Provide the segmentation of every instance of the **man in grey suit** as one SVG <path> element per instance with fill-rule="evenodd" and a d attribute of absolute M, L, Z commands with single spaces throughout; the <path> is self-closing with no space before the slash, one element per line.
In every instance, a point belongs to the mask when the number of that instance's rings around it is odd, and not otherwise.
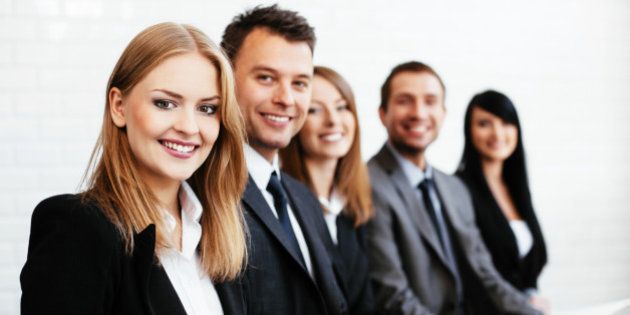
<path fill-rule="evenodd" d="M 374 285 L 377 305 L 383 314 L 541 314 L 528 301 L 526 297 L 503 280 L 495 269 L 474 221 L 474 213 L 469 195 L 464 185 L 456 178 L 431 167 L 425 159 L 425 150 L 436 139 L 446 113 L 444 102 L 445 88 L 441 79 L 431 67 L 419 62 L 407 62 L 394 68 L 381 89 L 380 118 L 388 133 L 388 142 L 368 163 L 376 215 L 367 227 L 371 274 Z"/>

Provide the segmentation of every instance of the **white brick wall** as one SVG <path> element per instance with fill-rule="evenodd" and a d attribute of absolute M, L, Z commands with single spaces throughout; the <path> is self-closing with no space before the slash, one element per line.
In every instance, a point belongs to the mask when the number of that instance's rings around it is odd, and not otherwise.
<path fill-rule="evenodd" d="M 471 95 L 485 88 L 497 88 L 514 99 L 523 122 L 534 199 L 548 242 L 551 260 L 542 278 L 542 292 L 551 299 L 556 314 L 570 314 L 589 306 L 630 297 L 630 233 L 626 226 L 630 221 L 630 170 L 629 161 L 630 119 L 630 1 L 528 1 L 508 2 L 497 0 L 470 3 L 461 1 L 340 2 L 299 0 L 283 4 L 304 14 L 314 25 L 319 38 L 315 62 L 336 68 L 353 84 L 361 111 L 365 159 L 378 150 L 385 137 L 376 113 L 380 85 L 393 65 L 415 58 L 432 64 L 446 81 L 448 115 L 439 139 L 429 153 L 432 163 L 449 172 L 455 168 L 461 154 L 463 112 Z M 136 33 L 148 25 L 167 20 L 195 24 L 218 42 L 225 26 L 234 15 L 256 2 L 242 1 L 95 0 L 0 0 L 0 153 L 0 314 L 19 314 L 19 272 L 25 260 L 31 210 L 41 200 L 49 195 L 76 191 L 99 130 L 107 77 L 123 48 Z"/>

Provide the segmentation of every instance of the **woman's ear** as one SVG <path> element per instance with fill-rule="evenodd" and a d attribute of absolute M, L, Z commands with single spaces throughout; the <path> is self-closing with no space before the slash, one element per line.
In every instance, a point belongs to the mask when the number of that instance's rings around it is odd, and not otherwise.
<path fill-rule="evenodd" d="M 114 87 L 110 89 L 108 94 L 109 108 L 113 123 L 120 128 L 124 127 L 126 124 L 125 110 L 123 102 L 123 95 L 119 88 Z"/>

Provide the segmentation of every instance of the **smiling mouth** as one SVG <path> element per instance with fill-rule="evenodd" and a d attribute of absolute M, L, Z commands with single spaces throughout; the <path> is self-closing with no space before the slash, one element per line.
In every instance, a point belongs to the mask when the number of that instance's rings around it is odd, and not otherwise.
<path fill-rule="evenodd" d="M 165 140 L 159 140 L 160 144 L 169 149 L 175 151 L 179 153 L 186 154 L 193 152 L 198 146 L 194 145 L 185 145 L 167 141 Z"/>
<path fill-rule="evenodd" d="M 273 122 L 280 123 L 286 123 L 290 121 L 291 119 L 291 117 L 287 116 L 282 116 L 270 114 L 262 114 L 263 117 Z"/>
<path fill-rule="evenodd" d="M 325 141 L 330 142 L 335 142 L 341 140 L 343 137 L 342 133 L 331 133 L 333 134 L 328 134 L 320 137 Z"/>
<path fill-rule="evenodd" d="M 412 126 L 414 125 L 408 126 L 410 125 L 406 126 L 405 125 L 405 129 L 410 132 L 415 133 L 425 133 L 429 131 L 430 130 L 429 126 L 423 125 L 418 125 Z"/>

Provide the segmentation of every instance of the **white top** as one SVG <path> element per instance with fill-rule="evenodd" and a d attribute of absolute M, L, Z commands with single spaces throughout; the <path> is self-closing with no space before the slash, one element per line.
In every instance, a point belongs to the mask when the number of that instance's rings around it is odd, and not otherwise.
<path fill-rule="evenodd" d="M 326 222 L 327 226 L 333 242 L 336 246 L 338 243 L 338 236 L 337 229 L 336 220 L 338 216 L 342 211 L 346 204 L 346 200 L 345 197 L 339 194 L 336 189 L 333 189 L 329 199 L 323 196 L 319 196 L 318 198 L 323 207 L 327 210 L 324 214 L 324 218 Z"/>
<path fill-rule="evenodd" d="M 266 189 L 272 174 L 275 171 L 280 180 L 281 173 L 279 169 L 278 156 L 276 155 L 273 160 L 273 163 L 271 164 L 255 150 L 246 144 L 244 150 L 248 171 L 266 201 L 274 216 L 278 218 L 274 203 L 273 195 Z M 295 216 L 289 202 L 287 205 L 287 210 L 292 227 L 309 274 L 313 277 L 312 265 L 309 250 L 301 228 Z"/>
<path fill-rule="evenodd" d="M 525 221 L 521 220 L 510 220 L 509 223 L 513 233 L 516 239 L 519 252 L 519 258 L 523 258 L 530 251 L 533 246 L 533 237 Z"/>
<path fill-rule="evenodd" d="M 203 270 L 197 250 L 201 237 L 202 228 L 199 222 L 202 212 L 202 205 L 187 182 L 183 182 L 178 195 L 181 206 L 182 232 L 182 251 L 180 252 L 173 248 L 160 249 L 157 255 L 187 314 L 223 314 L 222 306 L 216 291 L 210 279 Z M 166 228 L 172 232 L 176 226 L 175 218 L 164 209 L 163 214 L 166 221 Z"/>

